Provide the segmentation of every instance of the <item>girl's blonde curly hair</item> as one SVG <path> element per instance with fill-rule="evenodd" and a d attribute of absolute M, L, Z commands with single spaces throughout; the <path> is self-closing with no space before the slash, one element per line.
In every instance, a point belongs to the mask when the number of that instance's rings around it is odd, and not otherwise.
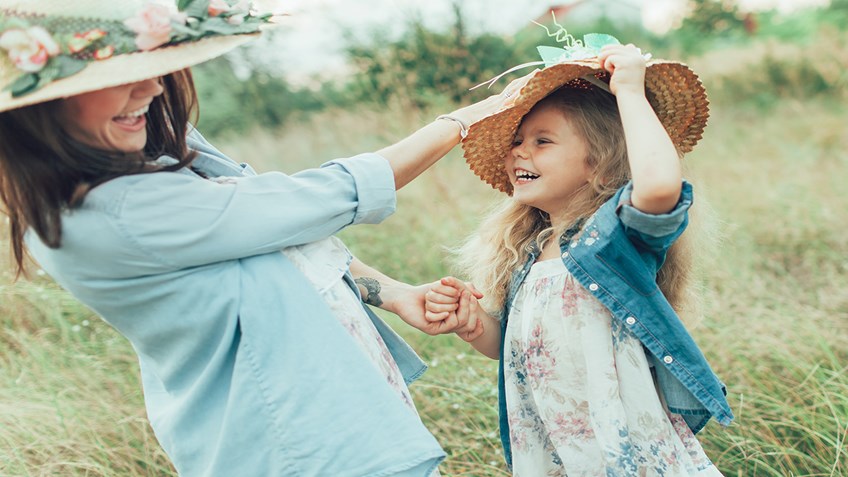
<path fill-rule="evenodd" d="M 469 278 L 484 294 L 483 308 L 498 319 L 505 302 L 512 273 L 525 263 L 528 248 L 535 243 L 541 248 L 550 240 L 557 240 L 561 234 L 580 219 L 589 217 L 631 179 L 625 140 L 615 97 L 594 87 L 584 88 L 563 87 L 541 100 L 533 109 L 552 106 L 562 112 L 585 141 L 588 149 L 587 164 L 593 172 L 591 180 L 578 190 L 557 221 L 561 226 L 553 227 L 549 216 L 543 211 L 508 198 L 494 208 L 471 237 L 455 251 L 458 273 Z M 685 232 L 671 247 L 657 277 L 658 286 L 679 315 L 692 317 L 697 308 L 697 295 L 693 293 L 691 232 Z"/>

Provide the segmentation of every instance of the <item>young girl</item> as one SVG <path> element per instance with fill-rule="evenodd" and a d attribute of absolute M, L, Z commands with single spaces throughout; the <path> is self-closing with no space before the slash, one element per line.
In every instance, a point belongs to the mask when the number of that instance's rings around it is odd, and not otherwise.
<path fill-rule="evenodd" d="M 233 161 L 204 139 L 189 121 L 196 117 L 196 93 L 189 67 L 220 55 L 257 36 L 270 17 L 255 13 L 245 2 L 106 0 L 67 2 L 52 0 L 0 0 L 0 206 L 9 219 L 10 242 L 19 274 L 28 254 L 58 283 L 128 338 L 138 355 L 147 413 L 156 436 L 180 476 L 249 476 L 422 477 L 434 475 L 444 452 L 413 410 L 406 387 L 427 368 L 411 348 L 359 300 L 394 311 L 411 325 L 433 334 L 461 327 L 461 321 L 425 322 L 423 305 L 425 288 L 398 283 L 355 259 L 332 235 L 349 225 L 380 222 L 395 210 L 397 189 L 411 181 L 458 143 L 466 125 L 501 109 L 508 94 L 493 96 L 440 117 L 404 139 L 377 152 L 340 159 L 291 175 L 274 172 L 256 174 L 249 165 Z"/>
<path fill-rule="evenodd" d="M 687 226 L 693 187 L 682 179 L 678 151 L 689 152 L 706 124 L 706 97 L 695 74 L 679 63 L 654 61 L 649 68 L 639 50 L 631 45 L 605 45 L 596 58 L 565 61 L 540 71 L 521 91 L 513 107 L 473 125 L 463 144 L 470 167 L 484 180 L 512 196 L 461 250 L 461 263 L 485 294 L 487 314 L 478 307 L 479 291 L 455 279 L 446 277 L 427 294 L 428 319 L 436 320 L 465 306 L 479 322 L 474 332 L 460 335 L 482 354 L 500 361 L 499 383 L 501 435 L 507 461 L 516 476 L 720 476 L 694 436 L 712 416 L 726 426 L 733 419 L 723 388 L 674 311 L 684 304 L 687 256 L 671 247 Z"/>

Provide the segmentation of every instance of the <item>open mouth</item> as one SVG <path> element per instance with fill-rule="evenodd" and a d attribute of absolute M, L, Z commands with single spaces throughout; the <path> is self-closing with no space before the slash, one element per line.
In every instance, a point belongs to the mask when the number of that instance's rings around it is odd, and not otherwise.
<path fill-rule="evenodd" d="M 525 184 L 533 181 L 539 178 L 541 176 L 526 170 L 520 169 L 515 170 L 516 182 L 518 184 Z"/>
<path fill-rule="evenodd" d="M 112 120 L 120 124 L 128 126 L 135 126 L 144 121 L 144 116 L 148 111 L 150 105 L 145 105 L 145 106 L 137 110 L 130 112 L 126 114 L 114 117 Z"/>

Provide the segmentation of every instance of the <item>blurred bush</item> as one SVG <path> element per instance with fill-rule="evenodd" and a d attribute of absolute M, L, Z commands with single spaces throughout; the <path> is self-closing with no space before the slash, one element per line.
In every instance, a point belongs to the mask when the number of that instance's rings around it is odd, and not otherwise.
<path fill-rule="evenodd" d="M 482 88 L 469 92 L 469 88 L 519 64 L 537 60 L 535 45 L 558 45 L 543 29 L 531 24 L 510 36 L 469 33 L 460 3 L 455 3 L 449 29 L 440 32 L 427 28 L 419 18 L 410 21 L 401 37 L 390 40 L 383 31 L 374 31 L 366 41 L 349 41 L 345 51 L 352 69 L 350 74 L 305 88 L 292 86 L 282 75 L 269 72 L 266 67 L 246 57 L 227 56 L 194 68 L 201 108 L 199 127 L 209 135 L 240 134 L 255 127 L 278 128 L 296 113 L 302 116 L 329 108 L 350 109 L 362 104 L 380 107 L 392 106 L 415 111 L 450 108 L 459 103 L 467 104 L 501 89 L 510 79 L 531 71 L 530 67 L 502 79 L 492 90 Z M 782 98 L 801 98 L 828 95 L 845 100 L 848 26 L 848 0 L 833 0 L 826 8 L 808 8 L 786 15 L 773 11 L 746 13 L 730 0 L 691 0 L 688 14 L 677 28 L 660 37 L 637 25 L 620 26 L 603 17 L 588 26 L 559 19 L 577 39 L 587 32 L 607 32 L 627 43 L 636 43 L 659 58 L 681 59 L 693 65 L 708 85 L 713 100 L 741 101 L 768 108 Z"/>
<path fill-rule="evenodd" d="M 469 88 L 498 74 L 519 63 L 520 54 L 506 38 L 490 34 L 468 35 L 460 4 L 454 4 L 451 28 L 444 32 L 429 30 L 418 18 L 408 24 L 405 34 L 396 40 L 387 40 L 382 34 L 375 32 L 371 40 L 360 44 L 351 44 L 345 50 L 355 70 L 344 88 L 353 100 L 383 104 L 396 100 L 409 107 L 419 109 L 448 100 L 454 103 L 469 101 Z M 472 93 L 482 98 L 488 94 L 484 91 Z"/>
<path fill-rule="evenodd" d="M 826 25 L 807 41 L 801 43 L 771 38 L 754 43 L 743 48 L 717 50 L 703 55 L 691 63 L 701 76 L 714 101 L 740 103 L 762 108 L 772 108 L 784 100 L 803 101 L 818 97 L 834 99 L 837 103 L 848 99 L 848 71 L 845 67 L 848 63 L 848 32 Z"/>

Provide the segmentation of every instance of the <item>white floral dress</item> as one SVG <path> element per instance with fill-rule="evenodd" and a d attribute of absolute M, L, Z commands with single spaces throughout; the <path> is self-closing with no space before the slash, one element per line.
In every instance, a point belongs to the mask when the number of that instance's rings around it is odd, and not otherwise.
<path fill-rule="evenodd" d="M 371 320 L 365 312 L 359 299 L 343 279 L 351 259 L 350 253 L 344 244 L 336 237 L 329 238 L 298 246 L 286 248 L 283 252 L 317 289 L 331 309 L 334 315 L 347 330 L 362 350 L 398 395 L 417 416 L 417 412 L 401 372 L 379 333 Z M 430 477 L 440 477 L 439 470 L 434 470 Z"/>
<path fill-rule="evenodd" d="M 572 278 L 560 258 L 535 263 L 514 299 L 506 332 L 504 348 L 506 396 L 514 475 L 523 477 L 574 476 L 721 476 L 681 417 L 666 410 L 657 393 L 651 370 L 641 343 L 624 327 L 613 321 L 605 307 Z"/>

